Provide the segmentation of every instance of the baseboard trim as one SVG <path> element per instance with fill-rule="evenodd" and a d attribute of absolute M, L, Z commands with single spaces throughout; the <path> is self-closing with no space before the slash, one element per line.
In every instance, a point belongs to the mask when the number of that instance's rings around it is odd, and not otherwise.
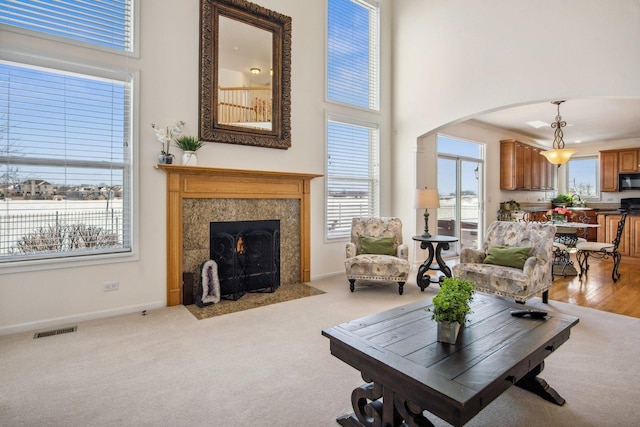
<path fill-rule="evenodd" d="M 148 310 L 166 307 L 166 301 L 149 303 L 125 307 L 114 309 L 56 318 L 33 322 L 29 322 L 5 327 L 0 327 L 0 336 L 9 335 L 19 333 L 36 331 L 42 329 L 47 329 L 70 325 L 85 321 L 111 317 L 138 312 L 139 311 Z"/>
<path fill-rule="evenodd" d="M 346 273 L 343 271 L 339 271 L 341 272 L 324 273 L 326 274 L 315 275 L 311 277 L 311 281 L 307 283 L 311 283 L 315 280 L 320 280 L 337 276 L 341 275 L 345 275 L 346 277 Z"/>

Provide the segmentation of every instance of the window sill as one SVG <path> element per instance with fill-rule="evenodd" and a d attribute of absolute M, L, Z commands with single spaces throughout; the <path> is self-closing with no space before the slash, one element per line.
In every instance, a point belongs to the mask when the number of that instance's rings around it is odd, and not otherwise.
<path fill-rule="evenodd" d="M 122 253 L 107 254 L 86 256 L 61 258 L 44 259 L 7 262 L 0 265 L 0 275 L 57 269 L 68 268 L 85 267 L 89 266 L 139 261 L 138 252 L 124 252 Z"/>

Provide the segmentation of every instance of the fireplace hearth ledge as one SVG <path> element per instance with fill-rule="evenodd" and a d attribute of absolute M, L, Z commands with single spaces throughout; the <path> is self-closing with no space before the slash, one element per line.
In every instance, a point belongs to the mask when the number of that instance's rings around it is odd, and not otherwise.
<path fill-rule="evenodd" d="M 310 180 L 323 175 L 288 172 L 245 170 L 169 165 L 156 165 L 156 168 L 164 171 L 167 177 L 166 181 L 167 261 L 167 306 L 182 305 L 183 227 L 183 199 L 201 198 L 206 199 L 296 199 L 300 202 L 300 282 L 310 281 Z"/>

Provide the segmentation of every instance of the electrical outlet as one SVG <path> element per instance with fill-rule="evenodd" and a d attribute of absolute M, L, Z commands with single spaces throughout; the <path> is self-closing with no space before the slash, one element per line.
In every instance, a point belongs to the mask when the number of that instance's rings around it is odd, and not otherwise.
<path fill-rule="evenodd" d="M 119 288 L 119 282 L 106 282 L 108 283 L 103 283 L 103 291 L 105 292 L 118 290 Z"/>

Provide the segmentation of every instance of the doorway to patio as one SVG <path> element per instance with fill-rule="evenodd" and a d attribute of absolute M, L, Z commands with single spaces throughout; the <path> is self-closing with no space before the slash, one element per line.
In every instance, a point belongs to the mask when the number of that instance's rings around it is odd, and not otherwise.
<path fill-rule="evenodd" d="M 484 161 L 485 153 L 484 144 L 439 134 L 437 138 L 438 160 L 438 168 L 437 185 L 440 196 L 440 207 L 437 211 L 438 234 L 458 237 L 459 241 L 455 244 L 451 245 L 449 250 L 443 252 L 443 256 L 457 256 L 463 247 L 477 247 L 478 242 L 482 242 L 483 218 Z"/>

